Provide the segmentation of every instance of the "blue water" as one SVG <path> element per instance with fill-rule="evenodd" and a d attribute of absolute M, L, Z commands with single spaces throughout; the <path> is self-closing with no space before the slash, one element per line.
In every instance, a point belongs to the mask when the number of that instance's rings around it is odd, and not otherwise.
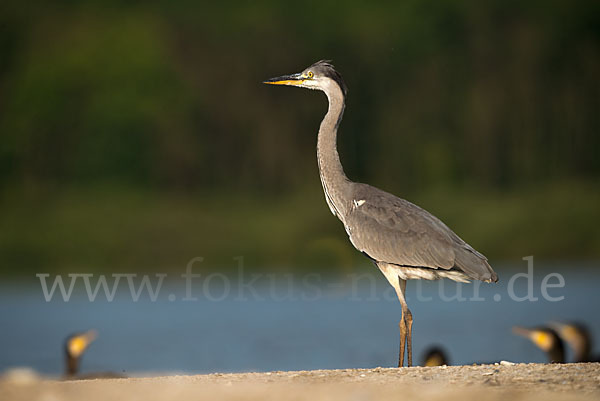
<path fill-rule="evenodd" d="M 95 328 L 100 334 L 82 358 L 82 372 L 111 371 L 140 375 L 180 372 L 191 373 L 290 370 L 394 366 L 397 362 L 400 308 L 393 291 L 374 268 L 370 277 L 363 277 L 353 284 L 348 278 L 327 279 L 308 289 L 297 284 L 291 293 L 281 282 L 275 285 L 257 284 L 256 293 L 231 291 L 227 293 L 219 277 L 194 290 L 198 301 L 183 301 L 185 290 L 181 283 L 165 282 L 155 303 L 144 295 L 135 303 L 123 285 L 113 302 L 108 302 L 102 293 L 91 303 L 81 290 L 66 303 L 56 293 L 52 301 L 46 302 L 38 280 L 35 276 L 27 285 L 0 284 L 0 370 L 18 366 L 28 366 L 46 374 L 57 375 L 63 371 L 63 340 L 69 333 Z M 410 281 L 408 287 L 409 305 L 414 315 L 413 348 L 417 363 L 424 349 L 434 344 L 441 345 L 448 351 L 452 365 L 482 361 L 545 362 L 545 355 L 528 341 L 511 333 L 512 325 L 536 326 L 551 320 L 578 320 L 588 323 L 597 341 L 600 334 L 600 321 L 597 310 L 600 306 L 600 266 L 577 267 L 558 264 L 537 269 L 532 283 L 533 294 L 538 300 L 516 301 L 510 298 L 507 287 L 510 277 L 518 271 L 497 269 L 502 279 L 498 284 L 480 284 L 478 301 L 444 300 L 440 293 L 440 283 Z M 545 300 L 540 290 L 543 278 L 553 271 L 564 276 L 564 287 L 548 289 L 549 296 L 565 298 L 556 302 Z M 529 286 L 523 278 L 515 280 L 514 293 L 523 297 Z M 474 284 L 462 284 L 464 298 L 473 298 Z M 446 294 L 455 294 L 458 286 L 446 280 L 443 288 Z"/>

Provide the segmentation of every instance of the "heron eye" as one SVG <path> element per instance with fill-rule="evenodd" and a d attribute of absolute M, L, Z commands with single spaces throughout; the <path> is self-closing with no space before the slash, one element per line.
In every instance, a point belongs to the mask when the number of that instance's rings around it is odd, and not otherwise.
<path fill-rule="evenodd" d="M 312 71 L 309 71 L 307 74 L 308 78 L 313 78 L 314 75 Z"/>

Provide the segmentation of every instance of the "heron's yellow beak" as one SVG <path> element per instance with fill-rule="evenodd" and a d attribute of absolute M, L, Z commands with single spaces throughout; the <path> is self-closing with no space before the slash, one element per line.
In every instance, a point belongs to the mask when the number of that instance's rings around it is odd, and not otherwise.
<path fill-rule="evenodd" d="M 306 79 L 301 73 L 296 73 L 298 74 L 287 75 L 269 79 L 262 83 L 268 84 L 275 85 L 280 85 L 299 86 L 303 84 Z"/>

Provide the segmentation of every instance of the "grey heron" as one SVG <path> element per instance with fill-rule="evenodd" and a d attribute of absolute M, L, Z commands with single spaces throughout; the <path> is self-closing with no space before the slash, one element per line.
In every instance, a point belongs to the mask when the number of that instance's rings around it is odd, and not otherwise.
<path fill-rule="evenodd" d="M 263 82 L 267 84 L 294 86 L 323 91 L 328 99 L 328 110 L 320 125 L 317 143 L 318 167 L 326 201 L 332 213 L 341 220 L 353 246 L 373 261 L 394 288 L 401 304 L 399 368 L 403 366 L 406 347 L 407 365 L 412 366 L 412 316 L 405 299 L 406 279 L 423 279 L 432 280 L 444 278 L 464 282 L 475 279 L 487 282 L 497 282 L 497 276 L 487 261 L 486 257 L 471 247 L 436 217 L 412 203 L 369 185 L 350 181 L 344 172 L 337 150 L 337 133 L 344 111 L 347 88 L 341 76 L 329 61 L 321 60 L 299 73 L 273 78 Z"/>

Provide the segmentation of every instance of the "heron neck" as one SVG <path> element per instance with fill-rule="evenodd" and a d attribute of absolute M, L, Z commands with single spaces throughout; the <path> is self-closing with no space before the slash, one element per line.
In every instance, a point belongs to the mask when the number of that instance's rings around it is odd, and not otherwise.
<path fill-rule="evenodd" d="M 345 214 L 346 208 L 343 195 L 349 183 L 341 164 L 337 150 L 337 130 L 342 117 L 345 106 L 344 101 L 344 96 L 340 88 L 336 85 L 332 85 L 332 87 L 325 91 L 329 102 L 329 106 L 328 111 L 321 123 L 318 136 L 317 149 L 317 156 L 321 180 L 327 201 L 332 211 L 341 218 Z"/>

